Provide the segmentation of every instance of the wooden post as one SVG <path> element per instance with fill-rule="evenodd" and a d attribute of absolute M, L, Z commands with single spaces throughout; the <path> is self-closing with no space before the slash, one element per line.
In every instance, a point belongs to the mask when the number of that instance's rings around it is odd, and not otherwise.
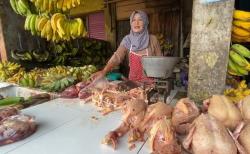
<path fill-rule="evenodd" d="M 234 0 L 220 0 L 216 2 L 205 3 L 206 0 L 194 0 L 193 3 L 192 26 L 191 37 L 190 59 L 189 66 L 189 76 L 188 97 L 189 97 L 198 103 L 214 94 L 220 94 L 224 91 L 226 75 L 227 70 L 228 56 L 230 46 L 231 34 L 232 18 L 234 6 Z"/>
<path fill-rule="evenodd" d="M 105 20 L 105 30 L 107 41 L 109 41 L 113 50 L 117 49 L 116 48 L 116 8 L 115 3 L 110 3 L 112 4 L 106 4 L 106 7 L 104 8 Z"/>

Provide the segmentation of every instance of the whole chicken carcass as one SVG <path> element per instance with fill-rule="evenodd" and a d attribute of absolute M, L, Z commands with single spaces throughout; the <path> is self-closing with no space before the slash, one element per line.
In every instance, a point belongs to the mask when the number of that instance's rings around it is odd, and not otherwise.
<path fill-rule="evenodd" d="M 173 125 L 175 128 L 177 133 L 181 134 L 185 134 L 188 133 L 191 126 L 192 121 L 197 117 L 199 116 L 200 112 L 199 113 L 199 109 L 195 104 L 195 103 L 188 98 L 184 98 L 179 100 L 174 108 L 172 115 L 172 121 Z"/>
<path fill-rule="evenodd" d="M 239 142 L 244 148 L 248 154 L 250 154 L 250 124 L 247 124 L 243 129 L 240 134 L 239 137 Z"/>
<path fill-rule="evenodd" d="M 229 99 L 226 96 L 222 95 L 214 95 L 208 100 L 204 101 L 204 102 L 208 101 L 208 112 L 211 116 L 212 115 L 220 121 L 228 128 L 231 130 L 234 130 L 241 121 L 242 119 L 241 113 L 240 112 L 236 105 Z M 207 104 L 206 102 L 205 104 Z"/>
<path fill-rule="evenodd" d="M 250 96 L 245 97 L 240 103 L 239 101 L 239 108 L 241 112 L 242 116 L 242 117 L 244 120 L 244 121 L 249 123 L 250 121 Z"/>
<path fill-rule="evenodd" d="M 155 123 L 150 131 L 150 134 L 149 141 L 151 149 L 154 154 L 181 154 L 181 147 L 177 142 L 176 136 L 173 125 L 172 126 L 171 120 L 164 117 L 164 118 L 160 120 Z"/>
<path fill-rule="evenodd" d="M 147 133 L 149 132 L 155 122 L 165 117 L 170 118 L 171 118 L 172 113 L 173 109 L 171 106 L 166 104 L 162 102 L 157 102 L 159 103 L 152 104 L 148 106 L 145 116 L 139 127 L 139 131 L 142 133 L 146 132 Z"/>
<path fill-rule="evenodd" d="M 116 129 L 115 130 L 108 133 L 105 137 L 103 141 L 104 145 L 105 144 L 111 145 L 114 149 L 117 147 L 118 142 L 118 138 L 123 136 L 125 134 L 130 130 L 131 130 L 132 134 L 131 133 L 129 137 L 130 139 L 128 140 L 137 140 L 136 136 L 138 135 L 134 134 L 134 133 L 138 132 L 136 130 L 139 124 L 143 119 L 147 108 L 147 104 L 143 101 L 145 100 L 138 99 L 133 100 L 127 101 L 125 107 L 124 105 L 123 113 L 124 111 L 123 117 L 123 121 L 121 125 Z"/>
<path fill-rule="evenodd" d="M 189 132 L 189 133 L 183 142 L 183 147 L 190 150 L 191 148 L 192 153 L 197 154 L 237 154 L 237 148 L 232 138 L 225 127 L 221 122 L 211 115 L 207 114 L 202 114 L 197 118 L 195 119 Z"/>

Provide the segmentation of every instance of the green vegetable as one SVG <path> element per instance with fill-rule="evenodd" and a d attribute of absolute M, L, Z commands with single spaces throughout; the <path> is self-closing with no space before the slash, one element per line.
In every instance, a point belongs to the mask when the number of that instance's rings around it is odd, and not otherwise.
<path fill-rule="evenodd" d="M 24 98 L 22 97 L 7 97 L 7 98 L 0 100 L 0 106 L 12 105 L 17 104 L 24 102 Z"/>

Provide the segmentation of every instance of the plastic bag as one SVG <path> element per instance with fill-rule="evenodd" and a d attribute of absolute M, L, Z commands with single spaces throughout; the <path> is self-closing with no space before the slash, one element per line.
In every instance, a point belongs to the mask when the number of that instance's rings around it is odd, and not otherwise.
<path fill-rule="evenodd" d="M 4 145 L 12 143 L 23 139 L 29 136 L 35 132 L 37 128 L 37 126 L 35 122 L 33 117 L 26 115 L 14 115 L 7 118 L 6 118 L 0 122 L 0 145 Z"/>

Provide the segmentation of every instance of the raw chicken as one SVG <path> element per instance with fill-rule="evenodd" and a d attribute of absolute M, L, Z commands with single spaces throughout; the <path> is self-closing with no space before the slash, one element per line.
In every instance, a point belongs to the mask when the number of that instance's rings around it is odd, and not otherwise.
<path fill-rule="evenodd" d="M 139 99 L 135 99 L 135 100 L 128 101 L 124 107 L 123 111 L 124 113 L 123 118 L 123 122 L 118 128 L 106 135 L 103 141 L 104 144 L 113 145 L 111 146 L 115 149 L 117 146 L 118 142 L 118 138 L 122 136 L 128 132 L 130 129 L 132 133 L 129 138 L 130 142 L 132 142 L 132 140 L 137 140 L 137 136 L 135 133 L 137 132 L 136 129 L 139 124 L 143 119 L 146 111 L 147 106 L 144 100 Z"/>
<path fill-rule="evenodd" d="M 237 140 L 237 137 L 240 145 L 241 146 L 244 148 L 240 151 L 240 154 L 250 154 L 250 139 L 249 141 L 250 137 L 250 124 L 248 123 L 249 124 L 239 126 L 240 128 L 234 132 L 235 137 Z M 239 132 L 236 131 L 240 130 L 239 131 Z"/>
<path fill-rule="evenodd" d="M 83 82 L 80 82 L 75 85 L 78 92 L 81 92 L 79 91 L 89 85 L 89 82 L 85 81 L 81 81 Z"/>
<path fill-rule="evenodd" d="M 177 142 L 176 135 L 174 129 L 174 128 L 171 123 L 171 120 L 164 117 L 164 118 L 156 122 L 153 126 L 150 132 L 149 142 L 150 144 L 151 149 L 154 154 L 181 154 L 181 147 Z"/>
<path fill-rule="evenodd" d="M 139 127 L 139 130 L 142 134 L 146 132 L 146 133 L 150 133 L 149 132 L 153 126 L 154 123 L 159 120 L 165 117 L 167 118 L 171 118 L 171 116 L 173 109 L 171 106 L 166 104 L 162 102 L 159 102 L 148 106 L 147 111 L 144 119 L 141 123 Z"/>
<path fill-rule="evenodd" d="M 99 108 L 101 113 L 104 115 L 105 115 L 113 111 L 118 110 L 124 107 L 126 101 L 132 99 L 127 93 L 111 90 L 107 89 L 99 90 L 95 89 L 97 90 L 92 90 L 93 92 L 92 98 L 92 102 Z"/>
<path fill-rule="evenodd" d="M 241 122 L 242 118 L 241 114 L 239 110 L 230 99 L 223 95 L 214 95 L 207 101 L 209 101 L 208 106 L 208 112 L 209 114 L 214 116 L 215 117 L 220 121 L 228 128 L 231 130 L 234 130 L 240 122 Z M 206 101 L 204 101 L 205 103 L 206 105 Z"/>
<path fill-rule="evenodd" d="M 242 116 L 242 117 L 244 120 L 245 121 L 249 123 L 250 121 L 250 96 L 245 97 L 240 103 L 239 101 L 239 108 L 241 112 Z"/>
<path fill-rule="evenodd" d="M 174 108 L 172 116 L 172 121 L 173 125 L 175 128 L 177 133 L 181 134 L 185 134 L 188 133 L 191 126 L 191 124 L 195 118 L 199 116 L 200 113 L 198 108 L 193 101 L 192 101 L 188 98 L 184 98 L 179 100 Z"/>
<path fill-rule="evenodd" d="M 194 154 L 237 154 L 237 149 L 235 144 L 232 138 L 223 124 L 218 120 L 211 115 L 207 114 L 202 114 L 197 118 L 195 119 L 193 123 L 189 133 L 185 139 L 183 143 L 183 147 L 186 149 L 190 149 Z"/>
<path fill-rule="evenodd" d="M 14 115 L 18 114 L 18 110 L 16 108 L 12 107 L 5 107 L 7 108 L 0 109 L 0 121 L 4 119 L 13 115 Z"/>
<path fill-rule="evenodd" d="M 91 89 L 85 88 L 83 88 L 83 90 L 82 88 L 78 94 L 78 96 L 81 100 L 82 99 L 86 100 L 91 97 L 92 93 Z"/>
<path fill-rule="evenodd" d="M 78 96 L 79 91 L 77 90 L 75 85 L 73 85 L 67 88 L 61 93 L 61 97 L 64 98 L 77 98 Z"/>

